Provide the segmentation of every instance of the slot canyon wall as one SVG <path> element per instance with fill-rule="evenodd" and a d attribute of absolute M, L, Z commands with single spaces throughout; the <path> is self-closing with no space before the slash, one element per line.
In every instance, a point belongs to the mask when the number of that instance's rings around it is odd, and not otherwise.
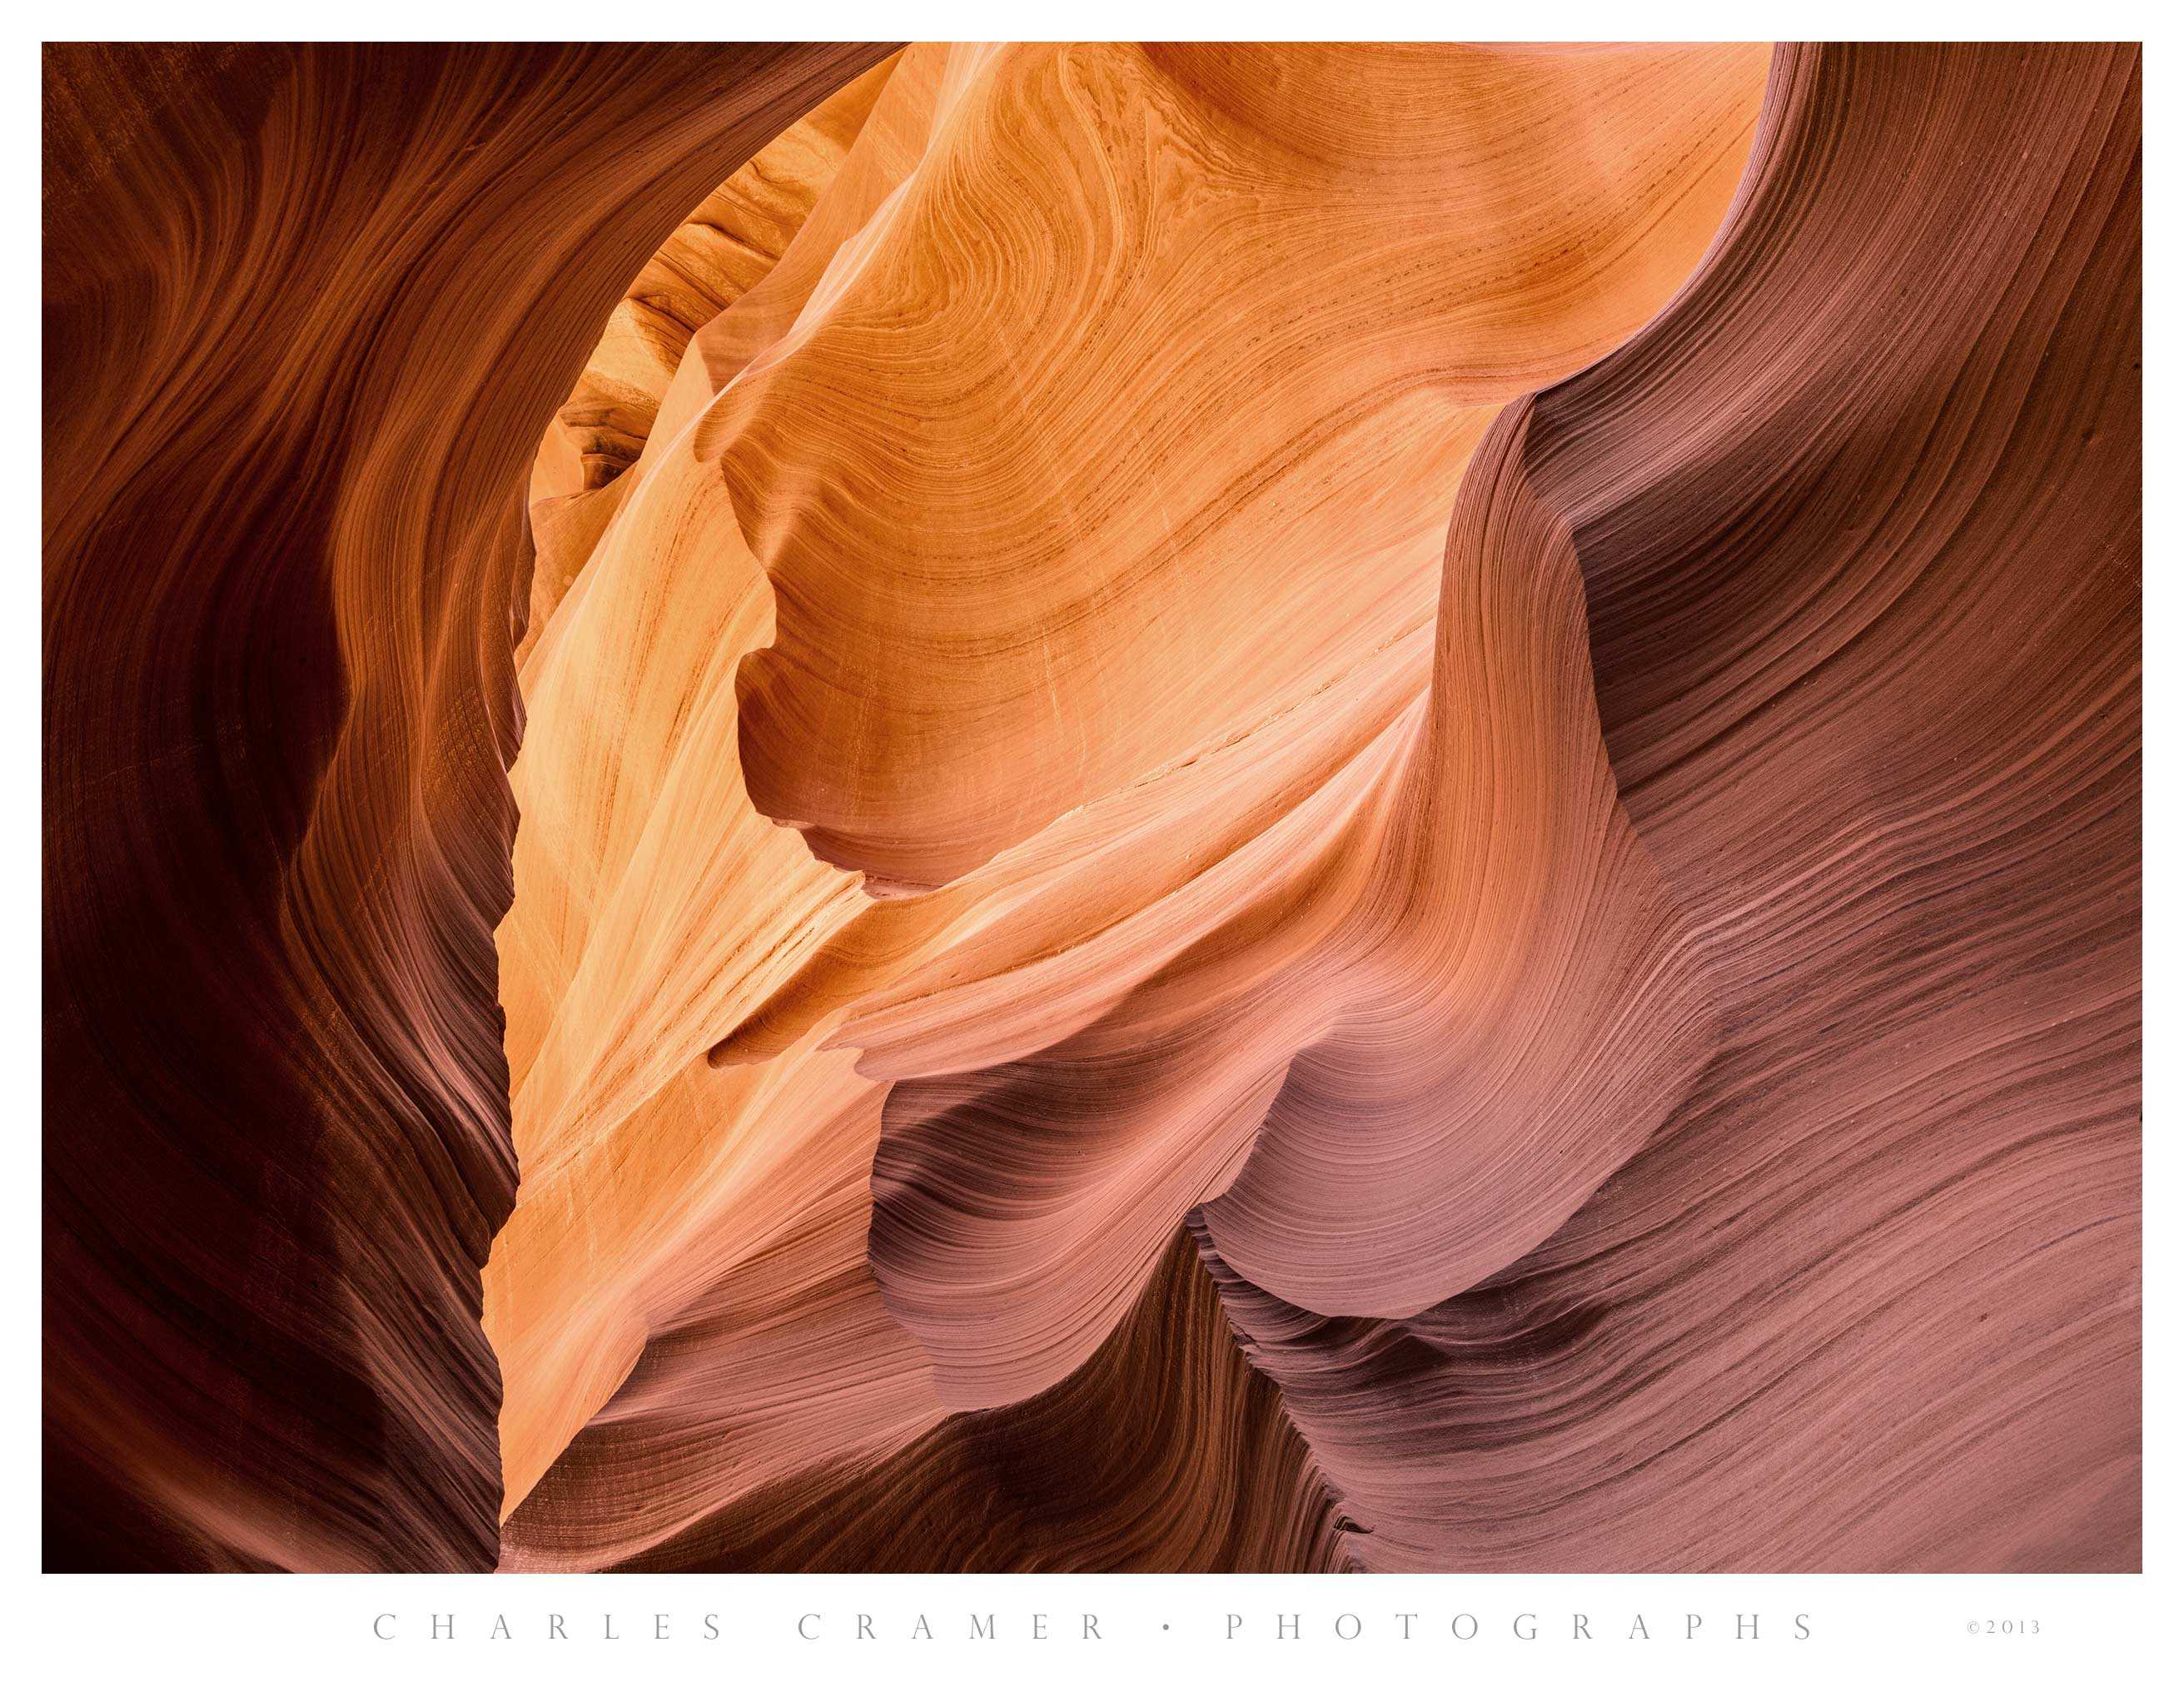
<path fill-rule="evenodd" d="M 2129 1571 L 2139 1564 L 2140 64 L 2130 47 L 868 47 L 48 48 L 45 65 L 45 1507 L 48 1569 Z"/>

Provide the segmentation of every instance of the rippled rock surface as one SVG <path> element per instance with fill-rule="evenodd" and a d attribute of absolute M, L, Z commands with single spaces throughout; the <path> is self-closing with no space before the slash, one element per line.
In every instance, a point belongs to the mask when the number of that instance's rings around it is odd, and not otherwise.
<path fill-rule="evenodd" d="M 47 62 L 45 696 L 47 1565 L 58 1568 L 969 1570 L 2135 1570 L 2139 1561 L 2139 58 L 2109 47 L 1148 47 L 1091 46 L 49 50 Z"/>

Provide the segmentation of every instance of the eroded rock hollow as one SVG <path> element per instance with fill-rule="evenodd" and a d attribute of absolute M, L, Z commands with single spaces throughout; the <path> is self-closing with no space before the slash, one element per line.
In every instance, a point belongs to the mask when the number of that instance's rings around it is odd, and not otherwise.
<path fill-rule="evenodd" d="M 2132 1570 L 2139 1562 L 2139 58 L 2109 47 L 917 46 L 48 50 L 45 674 L 47 1565 L 114 1568 Z"/>

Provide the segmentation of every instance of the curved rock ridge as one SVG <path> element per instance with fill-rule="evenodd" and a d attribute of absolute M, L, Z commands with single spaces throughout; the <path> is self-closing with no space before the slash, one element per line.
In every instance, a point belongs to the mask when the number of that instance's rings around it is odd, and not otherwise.
<path fill-rule="evenodd" d="M 979 1407 L 1015 1400 L 1065 1373 L 1127 1303 L 1167 1235 L 1195 1205 L 1229 1264 L 1271 1291 L 1328 1312 L 1402 1315 L 1488 1277 L 1546 1239 L 1636 1149 L 1695 1078 L 1713 1046 L 1713 1010 L 1691 936 L 1620 812 L 1591 695 L 1581 583 L 1566 534 L 1536 502 L 1507 485 L 1529 418 L 1521 403 L 1504 412 L 1465 478 L 1447 553 L 1429 696 L 1388 732 L 1370 793 L 1326 838 L 1312 872 L 1206 930 L 1084 1026 L 1037 1054 L 967 1073 L 900 1078 L 889 1096 L 874 1179 L 872 1262 L 891 1311 L 933 1356 L 944 1401 Z M 926 1022 L 899 1012 L 889 1029 L 910 1039 Z"/>
<path fill-rule="evenodd" d="M 1484 523 L 1506 499 L 1553 511 L 1584 569 L 1602 721 L 1631 822 L 1701 940 L 1724 1013 L 1722 1049 L 1646 1146 L 1544 1243 L 1476 1288 L 1418 1312 L 1370 1318 L 1309 1312 L 1226 1261 L 1215 1205 L 1199 1233 L 1232 1320 L 1362 1525 L 1360 1560 L 1396 1569 L 2132 1570 L 2139 1566 L 2139 65 L 2136 48 L 1786 49 L 1777 62 L 1751 169 L 1719 242 L 1686 291 L 1624 349 L 1537 399 Z"/>
<path fill-rule="evenodd" d="M 2140 65 L 2130 46 L 1145 46 L 48 48 L 45 401 L 46 1562 L 49 1568 L 970 1571 L 2132 1571 L 2140 1566 Z"/>
<path fill-rule="evenodd" d="M 788 295 L 700 330 L 678 378 L 715 391 L 690 437 L 781 617 L 736 645 L 743 797 L 874 881 L 802 874 L 767 937 L 740 936 L 708 1063 L 673 1077 L 732 1115 L 746 1197 L 735 1273 L 655 1285 L 632 1375 L 510 1521 L 510 1558 L 532 1565 L 1040 1566 L 1056 1557 L 1025 1510 L 978 1552 L 947 1517 L 995 1487 L 1084 1512 L 971 1424 L 1072 1415 L 1171 1291 L 1179 1223 L 1304 1456 L 1283 1461 L 1344 1540 L 1315 1564 L 1440 1569 L 2127 1569 L 2137 1562 L 2137 65 L 2127 50 L 1784 49 L 1736 198 L 1681 290 L 1620 348 L 1495 420 L 1442 517 L 1437 612 L 1382 626 L 1359 584 L 1399 565 L 1329 551 L 1355 612 L 1290 621 L 1284 659 L 1210 635 L 1228 610 L 1209 532 L 1153 649 L 1123 648 L 1124 702 L 1055 654 L 1045 726 L 1009 710 L 1009 642 L 988 638 L 922 701 L 929 741 L 885 721 L 918 690 L 916 636 L 860 641 L 859 615 L 969 632 L 984 595 L 1053 610 L 975 451 L 921 456 L 912 361 L 883 361 L 869 404 L 833 337 L 867 309 L 876 361 L 918 330 L 868 297 L 914 284 L 921 249 L 966 268 L 946 297 L 1003 316 L 1011 294 L 944 212 L 996 187 L 1016 101 L 1132 86 L 1134 58 L 906 57 L 889 89 L 939 86 L 929 135 L 950 170 L 875 181 L 826 259 L 791 250 L 766 283 Z M 1047 437 L 1040 488 L 1077 483 L 1040 415 L 1102 388 L 1096 359 L 1041 382 L 1036 316 L 1011 330 L 1000 459 Z M 1312 161 L 1415 162 L 1315 138 L 1314 64 L 1254 120 L 1248 94 L 1152 55 L 1162 81 Z M 1161 716 L 1188 744 L 1150 770 L 1118 775 L 1113 729 L 1177 669 L 1223 672 L 1221 703 Z M 795 1133 L 828 1165 L 822 1221 L 784 1212 L 791 1181 L 760 1141 Z M 1013 201 L 964 220 L 1033 271 L 1048 225 Z M 853 731 L 814 701 L 793 755 L 766 745 L 795 660 Z M 856 560 L 872 522 L 922 497 L 930 516 L 900 519 L 912 573 Z M 827 1101 L 760 1115 L 742 1094 L 824 1063 Z M 931 559 L 965 525 L 1020 563 L 967 576 Z M 988 798 L 986 778 L 1050 797 L 1053 743 L 1075 728 L 1050 816 Z M 1105 531 L 1089 495 L 1066 508 L 1069 586 Z M 661 1026 L 626 1034 L 646 1055 L 691 1024 L 669 996 L 630 994 Z M 1073 638 L 1160 582 L 1133 573 L 1129 592 L 1059 614 Z M 738 869 L 805 867 L 745 819 Z M 1159 1506 L 1165 1473 L 1108 1491 L 1113 1523 Z M 701 1145 L 708 1100 L 676 1098 L 677 1150 Z M 672 721 L 727 705 L 705 688 L 655 705 Z M 796 466 L 814 425 L 837 452 L 827 476 Z M 852 465 L 875 437 L 907 441 L 865 481 Z M 1148 1417 L 1167 1383 L 1147 1364 L 1134 1380 Z M 659 596 L 659 547 L 627 565 Z M 1279 405 L 1260 382 L 1241 437 Z M 605 1111 L 561 1106 L 580 1138 Z"/>
<path fill-rule="evenodd" d="M 1297 51 L 1257 62 L 1283 92 L 1221 56 L 1122 47 L 909 49 L 778 262 L 694 337 L 610 516 L 526 663 L 515 904 L 499 937 L 522 1195 L 488 1269 L 487 1323 L 503 1361 L 510 1558 L 540 1566 L 734 1553 L 734 1513 L 776 1484 L 855 1477 L 965 1408 L 1032 1401 L 1117 1336 L 1192 1209 L 1234 1178 L 1288 1059 L 1317 1038 L 1380 1060 L 1418 1019 L 1367 1020 L 1418 983 L 1485 995 L 1501 956 L 1368 950 L 1400 908 L 1361 916 L 1350 896 L 1467 872 L 1480 841 L 1377 875 L 1371 841 L 1427 781 L 1470 775 L 1445 753 L 1418 770 L 1448 501 L 1496 403 L 1593 358 L 1657 310 L 1698 260 L 1734 188 L 1764 75 L 1754 49 Z M 1483 1032 L 1419 1082 L 1424 1106 L 1469 1055 L 1499 1079 L 1557 1085 L 1539 1120 L 1429 1153 L 1441 1199 L 1504 1166 L 1545 1182 L 1537 1206 L 1479 1213 L 1465 1255 L 1434 1256 L 1429 1219 L 1414 1228 L 1411 1278 L 1376 1306 L 1432 1300 L 1523 1251 L 1618 1163 L 1689 1073 L 1706 1032 L 1661 900 L 1616 819 L 1568 594 L 1547 700 L 1483 734 L 1590 743 L 1572 778 L 1524 777 L 1527 822 L 1565 826 L 1545 865 L 1507 855 L 1494 879 L 1545 944 L 1523 984 L 1621 1045 L 1608 978 L 1655 990 L 1669 1017 L 1655 1050 L 1590 1064 Z M 802 612 L 878 612 L 895 627 L 856 658 L 892 707 L 959 693 L 943 734 L 995 731 L 975 757 L 1023 797 L 1016 816 L 838 715 L 796 726 L 794 753 L 772 764 Z M 925 789 L 952 883 L 894 858 L 861 878 L 815 819 L 760 786 L 855 771 Z M 1311 1161 L 1258 1167 L 1237 1230 L 1279 1222 Z M 1572 1132 L 1586 1082 L 1650 1079 L 1620 1124 Z M 1006 619 L 1047 640 L 1039 696 L 1012 699 Z M 1407 253 L 1391 289 L 1356 246 L 1373 220 Z M 1355 997 L 1343 1022 L 1295 983 L 1323 968 Z M 1361 1289 L 1345 1234 L 1329 1234 L 1316 1263 Z M 1119 438 L 1153 474 L 1134 498 L 1113 476 Z M 1309 1158 L 1327 1118 L 1300 1095 L 1293 1136 Z M 1108 693 L 1147 706 L 1143 728 L 1105 713 Z M 1148 1083 L 1129 1104 L 1113 1057 L 1139 1063 Z M 820 651 L 834 662 L 865 633 L 834 627 Z M 1269 256 L 1312 250 L 1317 281 Z M 989 1244 L 1016 1256 L 997 1293 Z M 1557 125 L 1604 136 L 1573 154 Z M 1088 1061 L 1106 1085 L 1063 1090 Z M 1240 1040 L 1222 1019 L 1264 1010 Z M 1117 410 L 1089 428 L 1095 389 Z"/>
<path fill-rule="evenodd" d="M 1088 1361 L 1053 1387 L 1016 1406 L 955 1414 L 893 1454 L 832 1463 L 772 1484 L 655 1548 L 626 1557 L 590 1523 L 585 1502 L 559 1503 L 559 1487 L 583 1488 L 591 1456 L 617 1456 L 611 1433 L 644 1434 L 648 1417 L 610 1404 L 525 1507 L 505 1561 L 509 1568 L 589 1562 L 627 1570 L 1313 1572 L 1351 1568 L 1346 1525 L 1270 1384 L 1245 1364 L 1214 1287 L 1185 1236 L 1177 1234 L 1125 1319 Z M 656 1343 L 644 1359 L 675 1357 Z"/>
<path fill-rule="evenodd" d="M 507 905 L 513 810 L 504 778 L 521 720 L 511 660 L 528 582 L 521 489 L 538 442 L 622 287 L 709 187 L 888 49 L 851 47 L 53 47 L 46 52 L 44 532 L 45 1562 L 49 1568 L 487 1568 L 497 1557 L 499 1372 L 479 1324 L 481 1266 L 516 1192 L 491 932 Z"/>

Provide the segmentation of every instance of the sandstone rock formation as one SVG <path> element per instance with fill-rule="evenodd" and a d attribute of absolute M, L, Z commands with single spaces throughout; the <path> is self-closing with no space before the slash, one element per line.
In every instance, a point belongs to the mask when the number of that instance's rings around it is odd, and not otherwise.
<path fill-rule="evenodd" d="M 48 1564 L 315 1568 L 2130 1570 L 2138 1562 L 2139 64 L 2135 48 L 1084 47 L 53 51 L 47 57 L 47 784 Z"/>

